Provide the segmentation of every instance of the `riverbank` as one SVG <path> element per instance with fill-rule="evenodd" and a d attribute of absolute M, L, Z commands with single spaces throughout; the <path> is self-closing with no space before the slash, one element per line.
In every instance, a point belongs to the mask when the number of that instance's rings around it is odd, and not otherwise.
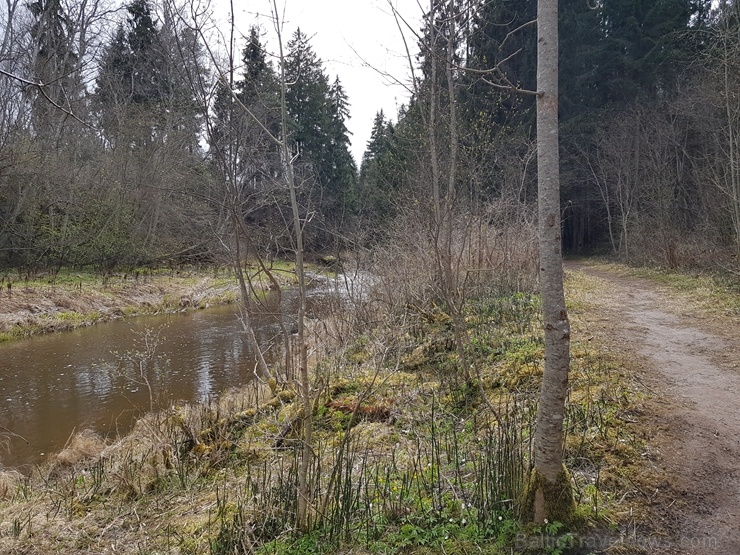
<path fill-rule="evenodd" d="M 200 308 L 210 305 L 234 302 L 238 293 L 233 277 L 225 271 L 219 274 L 190 271 L 149 272 L 100 276 L 89 274 L 67 273 L 53 277 L 39 277 L 14 281 L 4 278 L 0 292 L 0 341 L 65 330 L 131 316 Z"/>
<path fill-rule="evenodd" d="M 705 426 L 692 432 L 691 459 L 701 464 L 706 451 L 725 466 L 712 474 L 685 463 L 687 423 L 714 415 L 690 414 L 686 398 L 691 392 L 663 375 L 678 356 L 664 337 L 653 345 L 651 337 L 667 321 L 672 332 L 696 333 L 692 326 L 712 329 L 714 321 L 689 308 L 682 291 L 658 290 L 654 282 L 614 276 L 614 269 L 567 266 L 567 295 L 572 327 L 570 390 L 565 423 L 565 459 L 578 505 L 573 522 L 534 527 L 521 524 L 516 511 L 531 460 L 529 449 L 543 359 L 538 297 L 532 293 L 496 294 L 469 301 L 464 312 L 477 375 L 472 383 L 461 379 L 450 318 L 435 305 L 407 306 L 402 317 L 351 328 L 339 350 L 318 350 L 314 367 L 313 456 L 309 470 L 311 525 L 305 534 L 294 530 L 297 474 L 302 454 L 300 409 L 293 383 L 270 387 L 258 381 L 203 404 L 179 404 L 141 418 L 132 433 L 108 442 L 86 431 L 70 439 L 66 448 L 26 477 L 12 471 L 0 472 L 0 551 L 10 555 L 136 553 L 176 555 L 254 553 L 265 555 L 346 554 L 365 555 L 452 554 L 615 553 L 641 555 L 712 552 L 718 545 L 735 547 L 738 537 L 730 522 L 720 518 L 735 500 L 723 493 L 736 489 L 730 463 L 738 456 L 730 445 L 723 459 L 714 450 L 725 435 L 707 434 Z M 701 372 L 737 369 L 736 335 L 728 335 L 721 353 L 702 339 Z M 699 514 L 712 516 L 710 534 L 694 527 Z M 724 290 L 725 318 L 729 318 L 737 298 Z M 328 334 L 328 322 L 315 325 L 317 341 Z M 700 375 L 692 366 L 684 374 Z"/>
<path fill-rule="evenodd" d="M 65 272 L 54 276 L 39 276 L 14 279 L 6 275 L 0 282 L 0 342 L 45 333 L 68 330 L 130 316 L 201 309 L 216 305 L 235 302 L 239 297 L 238 286 L 232 273 L 227 269 L 203 271 L 194 269 L 166 270 L 150 270 L 104 275 Z M 285 285 L 291 285 L 294 280 L 291 268 L 286 264 L 275 275 Z M 257 288 L 267 289 L 269 281 L 256 276 Z"/>

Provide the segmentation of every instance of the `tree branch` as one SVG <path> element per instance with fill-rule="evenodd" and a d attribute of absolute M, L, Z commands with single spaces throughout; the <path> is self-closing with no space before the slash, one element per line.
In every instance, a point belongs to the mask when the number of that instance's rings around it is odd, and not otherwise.
<path fill-rule="evenodd" d="M 482 81 L 491 86 L 500 90 L 504 90 L 530 96 L 540 97 L 544 94 L 540 91 L 533 91 L 526 89 L 522 89 L 510 84 L 503 85 L 489 80 L 484 78 L 481 78 Z"/>
<path fill-rule="evenodd" d="M 502 50 L 508 39 L 516 33 L 530 26 L 536 25 L 538 19 L 534 19 L 521 25 L 515 29 L 509 32 L 499 46 L 499 51 Z"/>
<path fill-rule="evenodd" d="M 36 88 L 46 101 L 50 103 L 53 107 L 69 116 L 86 127 L 92 130 L 98 131 L 98 129 L 91 124 L 85 121 L 69 110 L 61 106 L 49 97 L 45 89 L 49 85 L 42 83 L 29 80 L 2 69 L 0 67 L 0 74 L 17 81 L 23 84 L 27 88 Z"/>

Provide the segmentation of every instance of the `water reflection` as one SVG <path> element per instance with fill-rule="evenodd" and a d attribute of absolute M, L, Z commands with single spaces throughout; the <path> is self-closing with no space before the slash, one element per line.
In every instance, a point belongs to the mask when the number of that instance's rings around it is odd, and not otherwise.
<path fill-rule="evenodd" d="M 17 467 L 39 461 L 48 453 L 61 449 L 73 431 L 92 428 L 106 435 L 127 430 L 134 415 L 149 407 L 149 390 L 141 376 L 135 352 L 145 330 L 160 330 L 159 343 L 146 375 L 158 402 L 173 400 L 203 400 L 230 387 L 243 384 L 251 378 L 254 361 L 243 339 L 242 327 L 232 305 L 190 313 L 137 318 L 129 321 L 118 321 L 68 332 L 43 336 L 0 345 L 0 435 L 4 444 L 0 450 L 0 465 Z M 275 321 L 268 316 L 262 323 L 267 327 Z"/>

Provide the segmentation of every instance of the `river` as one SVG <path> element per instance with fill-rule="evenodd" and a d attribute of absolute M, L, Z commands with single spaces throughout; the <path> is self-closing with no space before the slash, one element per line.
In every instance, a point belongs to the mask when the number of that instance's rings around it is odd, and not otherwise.
<path fill-rule="evenodd" d="M 177 401 L 201 401 L 217 395 L 230 388 L 246 384 L 253 378 L 254 356 L 248 347 L 235 306 L 224 306 L 182 313 L 140 317 L 0 344 L 0 466 L 25 469 L 63 448 L 72 433 L 88 428 L 109 437 L 128 431 L 135 417 L 150 407 L 149 388 L 141 378 L 137 363 L 144 351 L 142 341 L 147 331 L 160 336 L 146 375 L 157 406 L 161 407 Z M 279 340 L 276 315 L 258 313 L 254 317 L 260 342 Z M 313 290 L 309 298 L 309 310 L 316 314 L 338 287 L 325 281 Z M 289 315 L 293 309 L 294 300 L 288 296 L 282 311 Z"/>

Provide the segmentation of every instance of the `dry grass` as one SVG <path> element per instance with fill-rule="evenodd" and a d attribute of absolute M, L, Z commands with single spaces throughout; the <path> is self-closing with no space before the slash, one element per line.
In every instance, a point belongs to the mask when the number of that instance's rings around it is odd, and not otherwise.
<path fill-rule="evenodd" d="M 0 290 L 0 341 L 44 333 L 64 330 L 130 315 L 198 308 L 211 304 L 230 301 L 235 297 L 236 285 L 230 281 L 208 275 L 182 275 L 155 275 L 145 279 L 134 280 L 132 276 L 117 276 L 106 281 L 94 280 L 89 276 L 76 282 L 21 281 L 14 286 L 11 292 Z M 181 299 L 187 299 L 187 303 L 182 304 Z"/>
<path fill-rule="evenodd" d="M 460 217 L 455 222 L 455 230 L 451 239 L 451 251 L 457 253 L 448 266 L 449 277 L 455 284 L 456 292 L 446 294 L 455 297 L 458 304 L 462 298 L 477 298 L 514 292 L 530 292 L 536 287 L 538 251 L 535 224 L 527 219 L 528 214 L 522 206 L 516 217 L 511 216 L 512 206 L 491 204 L 489 213 L 481 217 Z M 384 318 L 396 318 L 409 306 L 425 311 L 433 310 L 435 304 L 447 301 L 440 283 L 440 262 L 435 254 L 435 238 L 429 233 L 428 222 L 420 221 L 418 214 L 409 214 L 394 221 L 388 242 L 373 252 L 371 271 L 377 280 L 373 297 L 366 309 L 371 320 L 380 321 Z"/>
<path fill-rule="evenodd" d="M 668 307 L 678 313 L 690 313 L 694 317 L 703 318 L 721 318 L 726 319 L 736 326 L 740 326 L 740 276 L 736 273 L 705 270 L 669 270 L 651 267 L 635 267 L 610 261 L 589 260 L 583 263 L 598 271 L 604 271 L 613 276 L 628 278 L 641 278 L 647 280 L 660 291 L 667 294 Z"/>
<path fill-rule="evenodd" d="M 91 430 L 85 430 L 72 436 L 63 450 L 54 456 L 54 461 L 64 467 L 69 467 L 77 465 L 82 462 L 99 457 L 107 445 L 100 436 Z"/>
<path fill-rule="evenodd" d="M 0 473 L 0 500 L 6 499 L 15 495 L 19 487 L 25 478 L 18 472 L 13 470 L 2 470 Z"/>

